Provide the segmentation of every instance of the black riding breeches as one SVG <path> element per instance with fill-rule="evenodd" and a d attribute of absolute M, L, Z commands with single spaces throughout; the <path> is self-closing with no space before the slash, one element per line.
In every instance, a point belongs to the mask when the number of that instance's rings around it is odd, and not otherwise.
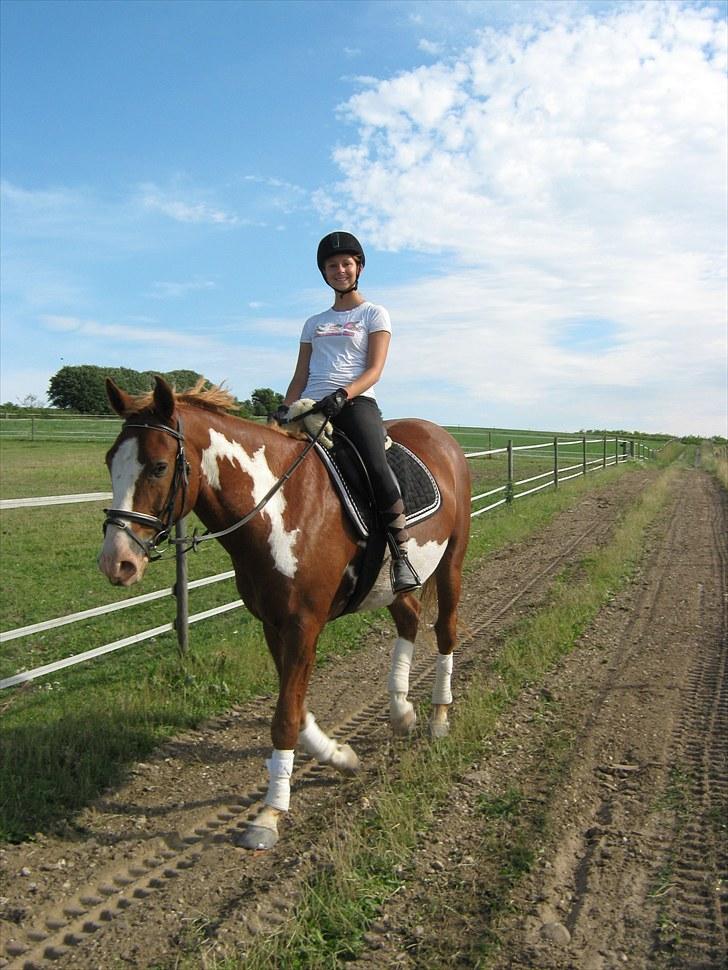
<path fill-rule="evenodd" d="M 388 510 L 401 500 L 401 493 L 396 479 L 387 462 L 384 445 L 386 434 L 378 405 L 373 399 L 360 396 L 346 403 L 342 410 L 333 420 L 334 426 L 342 431 L 353 443 L 359 451 L 367 469 L 374 493 L 377 509 L 381 512 Z"/>

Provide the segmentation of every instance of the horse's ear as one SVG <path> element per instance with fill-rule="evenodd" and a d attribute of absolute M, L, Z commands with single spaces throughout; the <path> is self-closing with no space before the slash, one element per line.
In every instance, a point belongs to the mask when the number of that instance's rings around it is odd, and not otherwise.
<path fill-rule="evenodd" d="M 155 378 L 155 386 L 153 396 L 155 406 L 155 410 L 164 421 L 169 421 L 174 413 L 175 407 L 175 396 L 169 384 L 161 377 L 157 375 Z"/>
<path fill-rule="evenodd" d="M 127 416 L 131 409 L 131 396 L 117 386 L 111 378 L 107 377 L 105 381 L 107 397 L 114 411 L 122 418 Z"/>

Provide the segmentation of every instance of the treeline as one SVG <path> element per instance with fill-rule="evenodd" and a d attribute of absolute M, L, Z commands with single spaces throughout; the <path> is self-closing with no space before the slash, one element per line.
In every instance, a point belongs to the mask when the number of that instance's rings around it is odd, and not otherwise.
<path fill-rule="evenodd" d="M 63 366 L 49 381 L 48 399 L 55 408 L 82 414 L 109 414 L 113 413 L 106 396 L 105 379 L 109 377 L 130 394 L 143 394 L 151 390 L 156 376 L 161 376 L 179 392 L 187 390 L 203 379 L 205 388 L 212 383 L 195 371 L 182 369 L 167 372 L 141 371 L 123 367 L 102 367 L 94 365 Z M 282 400 L 283 395 L 269 388 L 257 388 L 252 392 L 250 400 L 236 401 L 237 411 L 243 417 L 261 416 L 274 412 Z"/>

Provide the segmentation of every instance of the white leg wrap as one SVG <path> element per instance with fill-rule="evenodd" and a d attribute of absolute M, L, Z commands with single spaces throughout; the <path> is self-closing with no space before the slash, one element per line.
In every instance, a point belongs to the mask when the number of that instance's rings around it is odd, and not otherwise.
<path fill-rule="evenodd" d="M 436 705 L 443 704 L 448 705 L 452 703 L 451 683 L 451 679 L 453 664 L 453 654 L 446 655 L 438 654 L 436 660 L 436 666 L 435 679 L 432 694 L 432 703 Z"/>
<path fill-rule="evenodd" d="M 292 774 L 294 758 L 294 751 L 274 749 L 271 758 L 265 762 L 269 773 L 269 785 L 265 800 L 265 804 L 280 811 L 288 811 L 290 800 L 290 779 Z"/>
<path fill-rule="evenodd" d="M 304 750 L 322 764 L 330 764 L 338 747 L 336 742 L 330 738 L 320 729 L 312 713 L 307 712 L 304 727 L 299 734 L 299 743 Z"/>
<path fill-rule="evenodd" d="M 409 677 L 414 648 L 414 643 L 398 637 L 394 645 L 390 674 L 388 680 L 388 689 L 390 693 L 402 693 L 406 696 L 409 690 Z"/>

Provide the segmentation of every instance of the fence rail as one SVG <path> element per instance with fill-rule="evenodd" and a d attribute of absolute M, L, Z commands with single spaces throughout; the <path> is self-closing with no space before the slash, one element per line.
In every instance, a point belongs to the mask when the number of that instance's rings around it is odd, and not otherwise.
<path fill-rule="evenodd" d="M 496 501 L 471 511 L 472 518 L 550 487 L 558 488 L 562 483 L 597 470 L 631 460 L 647 460 L 655 457 L 655 452 L 637 440 L 617 438 L 560 438 L 556 435 L 551 441 L 515 446 L 511 437 L 505 447 L 465 453 L 467 460 L 488 459 L 505 454 L 507 461 L 507 482 L 471 497 L 471 506 L 484 499 L 500 495 Z M 171 596 L 177 597 L 177 620 L 28 671 L 21 671 L 0 681 L 0 690 L 18 685 L 65 668 L 149 639 L 164 633 L 176 631 L 181 651 L 187 648 L 187 626 L 245 605 L 239 599 L 193 615 L 187 615 L 187 591 L 233 578 L 234 570 L 187 582 L 184 555 L 177 555 L 177 581 L 175 586 L 104 606 L 97 607 L 0 633 L 0 643 L 42 632 Z M 2 501 L 1 509 L 42 507 L 67 502 L 96 501 L 110 497 L 110 493 L 87 493 Z M 553 464 L 549 470 L 520 479 L 515 479 L 515 456 L 532 457 L 525 453 L 547 448 L 553 449 Z M 581 460 L 577 464 L 565 466 L 559 464 L 560 448 L 580 444 Z M 588 459 L 588 445 L 602 445 L 601 457 Z M 517 491 L 521 487 L 538 481 L 542 483 L 529 489 Z M 183 522 L 177 525 L 182 532 L 185 526 Z"/>

